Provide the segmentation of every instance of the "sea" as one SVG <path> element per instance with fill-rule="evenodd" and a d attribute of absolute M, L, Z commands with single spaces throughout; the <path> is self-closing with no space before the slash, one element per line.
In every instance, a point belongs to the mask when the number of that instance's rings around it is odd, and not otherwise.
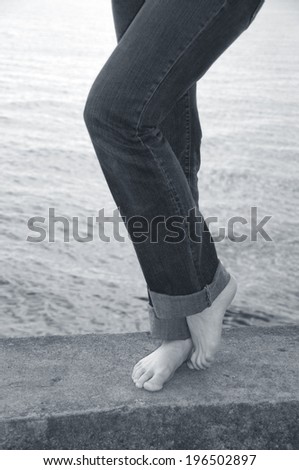
<path fill-rule="evenodd" d="M 0 187 L 1 228 L 0 235 L 0 336 L 7 337 L 148 331 L 146 284 L 131 241 L 121 225 L 122 242 L 110 236 L 109 243 L 99 236 L 95 219 L 103 208 L 109 217 L 116 208 L 91 144 L 83 119 L 83 111 L 87 95 L 95 77 L 117 45 L 110 0 L 1 0 L 0 33 L 0 156 L 1 160 Z M 197 100 L 203 135 L 201 169 L 199 175 L 200 208 L 205 217 L 219 217 L 210 227 L 216 239 L 221 227 L 226 232 L 216 243 L 219 258 L 238 281 L 238 292 L 225 317 L 225 328 L 293 324 L 299 324 L 299 196 L 299 81 L 299 33 L 299 2 L 295 0 L 267 0 L 251 25 L 217 61 L 197 84 Z M 36 242 L 37 233 L 32 230 L 33 221 L 44 230 L 44 239 Z M 265 235 L 255 234 L 254 226 L 264 220 Z M 50 212 L 60 219 L 55 224 L 50 238 Z M 230 222 L 234 216 L 239 218 L 232 231 Z M 93 227 L 93 239 L 83 241 Z M 112 235 L 112 224 L 107 223 L 107 233 Z M 80 236 L 73 236 L 75 226 Z"/>

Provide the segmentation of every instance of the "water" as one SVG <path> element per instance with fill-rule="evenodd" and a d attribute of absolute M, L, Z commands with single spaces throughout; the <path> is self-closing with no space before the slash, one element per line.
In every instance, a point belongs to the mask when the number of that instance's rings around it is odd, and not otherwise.
<path fill-rule="evenodd" d="M 56 214 L 70 218 L 79 217 L 82 236 L 87 216 L 96 216 L 99 209 L 105 206 L 107 214 L 111 214 L 115 206 L 90 143 L 82 116 L 85 99 L 94 78 L 116 45 L 110 2 L 74 0 L 46 0 L 41 3 L 37 0 L 2 0 L 0 24 L 0 83 L 1 113 L 0 117 L 1 175 L 1 236 L 0 249 L 1 263 L 0 286 L 1 305 L 0 316 L 2 336 L 16 336 L 148 330 L 145 283 L 130 241 L 105 243 L 96 238 L 92 242 L 80 243 L 71 239 L 69 243 L 63 243 L 63 230 L 57 226 L 56 242 L 30 243 L 25 240 L 29 234 L 26 221 L 33 216 L 47 217 L 49 207 L 54 207 Z M 202 152 L 203 162 L 199 180 L 201 208 L 205 216 L 221 216 L 219 225 L 226 224 L 229 218 L 236 215 L 248 218 L 251 206 L 258 206 L 258 217 L 273 215 L 266 228 L 273 241 L 267 242 L 260 238 L 255 242 L 236 243 L 227 238 L 217 245 L 219 256 L 225 265 L 239 279 L 239 290 L 225 320 L 227 326 L 299 323 L 298 302 L 298 267 L 299 262 L 298 215 L 298 109 L 298 61 L 299 37 L 297 31 L 299 8 L 297 0 L 274 0 L 267 2 L 252 25 L 213 66 L 198 86 L 198 102 L 204 137 Z M 249 233 L 248 227 L 239 224 L 235 233 Z M 214 223 L 213 234 L 218 231 Z"/>

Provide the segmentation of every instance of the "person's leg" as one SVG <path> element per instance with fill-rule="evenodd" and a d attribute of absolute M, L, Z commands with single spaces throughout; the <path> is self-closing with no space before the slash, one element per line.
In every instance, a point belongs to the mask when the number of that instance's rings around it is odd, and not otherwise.
<path fill-rule="evenodd" d="M 196 89 L 196 83 L 194 83 L 180 99 L 178 99 L 174 106 L 160 123 L 160 129 L 173 150 L 185 174 L 195 202 L 198 207 L 198 197 L 197 176 L 200 166 L 200 149 L 202 134 L 197 108 Z M 179 318 L 175 320 L 171 319 L 160 319 L 156 317 L 149 295 L 148 311 L 149 315 L 151 337 L 158 339 L 185 339 L 191 337 L 188 325 L 185 317 Z M 122 0 L 112 0 L 112 10 L 117 42 L 119 42 L 140 9 L 144 4 L 146 0 L 130 0 L 126 2 Z"/>
<path fill-rule="evenodd" d="M 85 109 L 84 116 L 94 147 L 111 192 L 129 231 L 146 280 L 155 315 L 161 319 L 175 319 L 197 315 L 216 304 L 216 299 L 222 295 L 221 308 L 224 312 L 232 293 L 232 289 L 227 293 L 231 278 L 212 250 L 208 257 L 203 248 L 203 242 L 197 243 L 188 236 L 188 227 L 203 236 L 204 223 L 198 221 L 191 211 L 196 205 L 186 177 L 169 143 L 161 131 L 160 124 L 174 105 L 205 72 L 223 51 L 249 26 L 253 12 L 260 1 L 250 0 L 244 4 L 243 0 L 163 0 L 148 0 L 139 11 L 128 29 L 99 74 L 90 92 Z M 186 355 L 186 348 L 179 350 L 179 346 L 166 351 L 165 346 L 153 359 L 137 369 L 145 381 L 142 385 L 149 390 L 159 390 Z M 170 234 L 163 223 L 155 241 L 149 236 L 141 243 L 128 219 L 137 215 L 145 230 L 156 216 L 185 218 L 189 215 L 188 223 L 181 226 L 184 236 L 179 242 L 173 243 L 163 237 Z M 205 325 L 207 336 L 214 330 Z M 191 331 L 192 339 L 197 339 L 195 331 Z M 150 235 L 154 232 L 151 226 Z"/>

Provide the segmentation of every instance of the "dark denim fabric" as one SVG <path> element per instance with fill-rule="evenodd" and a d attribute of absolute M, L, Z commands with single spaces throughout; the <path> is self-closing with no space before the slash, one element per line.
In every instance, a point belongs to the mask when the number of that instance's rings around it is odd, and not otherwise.
<path fill-rule="evenodd" d="M 185 236 L 178 242 L 165 241 L 165 236 L 170 234 L 165 224 L 159 224 L 158 237 L 154 242 L 148 238 L 142 242 L 134 235 L 134 228 L 128 221 L 129 217 L 139 216 L 150 223 L 157 215 L 166 218 L 176 216 L 187 217 L 192 208 L 199 217 L 197 176 L 200 166 L 201 129 L 197 110 L 196 95 L 197 82 L 215 61 L 252 22 L 264 0 L 112 0 L 112 8 L 118 44 L 99 73 L 90 91 L 84 111 L 84 118 L 97 156 L 108 185 L 133 242 L 148 287 L 150 324 L 153 337 L 164 339 L 182 339 L 191 336 L 185 317 L 199 312 L 209 306 L 229 281 L 230 276 L 218 258 L 212 237 L 203 218 L 200 223 L 193 217 L 181 226 Z M 188 229 L 202 237 L 200 243 L 189 236 Z"/>

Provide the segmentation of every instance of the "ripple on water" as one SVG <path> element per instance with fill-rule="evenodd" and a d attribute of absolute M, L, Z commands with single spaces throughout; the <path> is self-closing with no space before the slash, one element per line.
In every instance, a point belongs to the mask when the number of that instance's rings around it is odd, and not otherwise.
<path fill-rule="evenodd" d="M 105 214 L 111 216 L 115 206 L 86 132 L 82 116 L 85 101 L 91 83 L 115 46 L 115 42 L 110 3 L 90 0 L 88 9 L 82 0 L 45 1 L 41 10 L 39 0 L 18 1 L 18 15 L 15 14 L 16 0 L 4 0 L 1 5 L 0 32 L 0 63 L 7 72 L 0 77 L 1 114 L 0 119 L 0 139 L 3 161 L 0 177 L 1 229 L 0 252 L 1 261 L 0 306 L 1 336 L 14 336 L 137 331 L 148 330 L 146 285 L 133 248 L 129 241 L 104 243 L 96 237 L 92 242 L 63 242 L 64 228 L 57 223 L 56 240 L 51 244 L 47 237 L 43 243 L 27 242 L 29 217 L 38 216 L 46 218 L 42 226 L 47 228 L 48 209 L 53 206 L 57 215 L 84 218 L 98 215 L 98 210 L 105 207 Z M 222 217 L 218 226 L 211 224 L 213 234 L 233 216 L 250 217 L 250 207 L 258 206 L 260 217 L 270 214 L 272 218 L 268 226 L 273 243 L 261 240 L 238 243 L 238 237 L 243 234 L 250 235 L 250 224 L 230 227 L 223 240 L 217 244 L 218 256 L 239 281 L 238 292 L 224 319 L 225 328 L 299 322 L 298 289 L 299 241 L 298 236 L 298 134 L 299 113 L 297 88 L 299 68 L 294 59 L 299 48 L 297 26 L 299 3 L 292 0 L 274 0 L 266 3 L 252 26 L 214 65 L 198 86 L 198 104 L 203 131 L 202 162 L 199 180 L 200 204 L 204 215 Z M 79 233 L 86 234 L 86 224 L 81 223 Z M 281 36 L 282 28 L 289 33 Z"/>

